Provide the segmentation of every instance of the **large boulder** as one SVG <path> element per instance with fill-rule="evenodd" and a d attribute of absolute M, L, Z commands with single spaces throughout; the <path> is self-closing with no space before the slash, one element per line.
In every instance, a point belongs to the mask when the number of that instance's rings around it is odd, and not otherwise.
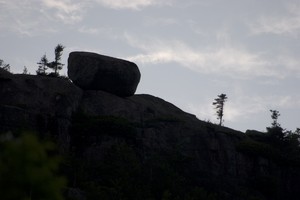
<path fill-rule="evenodd" d="M 141 75 L 137 65 L 131 62 L 124 60 L 88 52 L 71 52 L 68 59 L 68 74 L 69 78 L 73 81 L 73 83 L 84 90 L 100 90 L 104 91 L 123 97 L 132 96 L 135 92 L 138 84 L 140 80 Z"/>

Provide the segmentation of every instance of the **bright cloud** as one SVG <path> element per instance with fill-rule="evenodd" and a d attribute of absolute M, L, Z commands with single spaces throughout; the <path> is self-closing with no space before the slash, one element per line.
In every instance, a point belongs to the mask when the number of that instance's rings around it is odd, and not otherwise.
<path fill-rule="evenodd" d="M 176 41 L 164 41 L 156 39 L 148 40 L 148 43 L 126 34 L 125 36 L 128 43 L 134 47 L 141 49 L 144 53 L 128 57 L 132 61 L 144 64 L 153 64 L 174 62 L 192 70 L 203 73 L 215 73 L 227 75 L 240 78 L 247 78 L 261 76 L 283 78 L 288 75 L 295 72 L 300 73 L 300 61 L 287 56 L 283 56 L 275 58 L 269 58 L 265 57 L 264 53 L 256 53 L 250 52 L 244 49 L 228 45 L 212 48 L 195 49 L 189 46 L 183 42 L 175 40 Z"/>
<path fill-rule="evenodd" d="M 75 23 L 82 20 L 82 12 L 84 7 L 83 7 L 82 3 L 76 2 L 69 0 L 43 0 L 43 2 L 46 8 L 55 10 L 55 12 L 53 13 L 57 19 L 60 19 L 63 23 L 70 24 Z"/>
<path fill-rule="evenodd" d="M 289 6 L 287 6 L 287 15 L 277 16 L 261 16 L 259 20 L 255 23 L 250 25 L 250 28 L 253 34 L 262 34 L 267 33 L 279 35 L 285 35 L 298 36 L 300 33 L 300 15 L 299 11 L 300 7 L 300 4 L 289 4 Z"/>
<path fill-rule="evenodd" d="M 112 0 L 94 0 L 102 5 L 113 9 L 128 9 L 139 10 L 145 7 L 154 6 L 166 5 L 170 5 L 172 2 L 172 0 L 167 0 L 163 1 L 159 0 Z"/>
<path fill-rule="evenodd" d="M 43 17 L 40 17 L 41 14 L 38 7 L 40 6 L 39 2 L 33 1 L 32 2 L 28 1 L 6 0 L 8 1 L 1 1 L 0 12 L 0 20 L 1 18 L 0 30 L 2 30 L 16 32 L 21 35 L 32 36 L 33 32 L 37 31 L 37 27 L 41 28 L 43 26 L 39 26 L 39 24 L 42 24 L 41 21 Z"/>
<path fill-rule="evenodd" d="M 51 33 L 56 32 L 60 24 L 73 24 L 80 21 L 82 18 L 85 7 L 82 3 L 69 0 L 41 0 L 43 1 L 33 0 L 29 1 L 29 0 L 24 1 L 12 0 L 5 0 L 0 2 L 0 30 L 7 30 L 15 32 L 23 36 L 34 36 L 44 32 Z"/>
<path fill-rule="evenodd" d="M 75 4 L 69 0 L 61 1 L 63 0 L 43 0 L 44 3 L 47 7 L 56 9 L 68 14 L 72 14 L 72 13 L 77 11 L 81 9 L 80 8 L 79 4 Z"/>

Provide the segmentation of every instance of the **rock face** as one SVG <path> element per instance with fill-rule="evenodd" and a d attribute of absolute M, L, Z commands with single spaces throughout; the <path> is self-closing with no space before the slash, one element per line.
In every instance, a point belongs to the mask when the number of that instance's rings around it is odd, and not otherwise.
<path fill-rule="evenodd" d="M 140 80 L 140 73 L 137 65 L 131 62 L 98 54 L 94 53 L 86 52 L 71 52 L 69 56 L 68 63 L 68 75 L 75 85 L 76 85 L 84 90 L 102 90 L 122 97 L 131 96 L 135 93 L 138 84 Z"/>
<path fill-rule="evenodd" d="M 69 147 L 69 140 L 68 129 L 71 123 L 71 117 L 78 107 L 82 95 L 82 91 L 68 80 L 64 79 L 60 79 L 42 76 L 38 76 L 19 74 L 14 75 L 9 73 L 0 71 L 0 132 L 27 129 L 46 133 L 52 130 L 58 140 L 60 146 L 62 151 L 66 151 Z"/>
<path fill-rule="evenodd" d="M 262 147 L 252 150 L 257 143 L 251 143 L 247 146 L 249 139 L 244 133 L 198 120 L 194 115 L 185 112 L 160 98 L 149 95 L 135 95 L 128 97 L 120 97 L 105 91 L 86 91 L 79 88 L 67 80 L 58 78 L 27 75 L 14 75 L 0 71 L 0 132 L 13 131 L 23 129 L 30 129 L 42 134 L 49 134 L 58 141 L 61 152 L 74 159 L 67 170 L 69 183 L 75 187 L 70 189 L 70 199 L 160 199 L 166 194 L 171 195 L 175 193 L 180 197 L 172 196 L 168 199 L 216 199 L 229 200 L 260 199 L 264 200 L 273 199 L 285 199 L 294 200 L 298 199 L 298 192 L 300 185 L 300 167 L 275 159 L 273 153 L 271 156 L 260 154 Z M 198 187 L 217 194 L 219 198 L 208 197 Z"/>

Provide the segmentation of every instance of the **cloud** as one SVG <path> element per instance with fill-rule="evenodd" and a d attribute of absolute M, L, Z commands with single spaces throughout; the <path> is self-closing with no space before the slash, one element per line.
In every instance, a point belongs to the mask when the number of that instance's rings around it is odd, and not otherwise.
<path fill-rule="evenodd" d="M 250 78 L 262 76 L 267 77 L 283 78 L 295 72 L 300 73 L 299 67 L 300 63 L 299 59 L 294 59 L 288 56 L 281 56 L 274 58 L 268 58 L 264 52 L 250 52 L 243 48 L 236 47 L 229 44 L 214 47 L 194 48 L 179 40 L 172 40 L 146 39 L 140 40 L 135 37 L 125 34 L 125 38 L 130 45 L 143 51 L 142 53 L 128 57 L 127 59 L 143 64 L 150 64 L 169 63 L 173 62 L 197 72 L 211 74 L 218 74 L 227 75 L 238 78 Z"/>
<path fill-rule="evenodd" d="M 1 22 L 0 27 L 2 34 L 9 33 L 10 31 L 15 32 L 21 35 L 22 36 L 30 36 L 34 35 L 33 32 L 35 32 L 42 28 L 43 27 L 38 25 L 42 24 L 41 22 L 43 17 L 40 16 L 41 14 L 39 10 L 40 2 L 34 1 L 22 1 L 12 0 L 9 0 L 5 1 L 1 1 L 0 12 L 0 16 Z"/>
<path fill-rule="evenodd" d="M 68 24 L 72 24 L 78 22 L 82 20 L 82 13 L 84 9 L 84 7 L 83 3 L 81 3 L 69 0 L 43 0 L 42 2 L 47 9 L 55 10 L 55 12 L 53 13 L 56 18 L 60 20 L 64 23 Z"/>
<path fill-rule="evenodd" d="M 75 4 L 73 3 L 69 0 L 43 0 L 44 3 L 47 7 L 56 9 L 60 11 L 69 14 L 73 14 L 71 13 L 76 12 L 81 9 L 80 8 L 79 4 Z"/>
<path fill-rule="evenodd" d="M 286 35 L 295 37 L 299 35 L 300 33 L 300 15 L 299 11 L 300 7 L 300 4 L 289 4 L 286 9 L 287 13 L 286 15 L 282 16 L 261 16 L 257 21 L 257 22 L 250 24 L 250 28 L 253 34 L 259 35 L 260 34 L 269 34 L 282 35 Z"/>
<path fill-rule="evenodd" d="M 78 22 L 82 19 L 83 15 L 86 5 L 82 3 L 74 1 L 68 0 L 44 0 L 40 1 L 36 0 L 26 0 L 22 1 L 14 0 L 5 0 L 0 2 L 0 28 L 3 32 L 4 29 L 6 33 L 13 32 L 17 33 L 22 36 L 33 36 L 45 33 L 56 33 L 60 24 L 73 24 Z"/>
<path fill-rule="evenodd" d="M 156 25 L 165 26 L 178 24 L 178 19 L 172 18 L 158 18 L 151 16 L 153 17 L 150 17 L 146 18 L 145 23 L 150 26 L 158 26 Z"/>
<path fill-rule="evenodd" d="M 163 0 L 165 1 L 157 0 L 93 0 L 95 1 L 106 7 L 114 9 L 126 9 L 139 10 L 146 7 L 153 6 L 171 5 L 172 1 L 173 0 Z"/>

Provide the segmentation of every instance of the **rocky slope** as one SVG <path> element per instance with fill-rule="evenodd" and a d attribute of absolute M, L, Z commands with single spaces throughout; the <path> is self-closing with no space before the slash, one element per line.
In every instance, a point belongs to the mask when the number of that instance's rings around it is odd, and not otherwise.
<path fill-rule="evenodd" d="M 201 195 L 208 199 L 296 199 L 298 189 L 300 182 L 299 166 L 289 165 L 285 163 L 281 163 L 263 154 L 247 152 L 243 145 L 249 139 L 244 133 L 202 121 L 160 98 L 145 94 L 122 97 L 99 90 L 82 90 L 67 79 L 40 76 L 13 74 L 0 70 L 0 132 L 23 130 L 33 130 L 42 135 L 51 135 L 57 142 L 61 153 L 71 158 L 69 162 L 65 167 L 69 182 L 72 199 L 85 199 L 202 199 Z"/>

